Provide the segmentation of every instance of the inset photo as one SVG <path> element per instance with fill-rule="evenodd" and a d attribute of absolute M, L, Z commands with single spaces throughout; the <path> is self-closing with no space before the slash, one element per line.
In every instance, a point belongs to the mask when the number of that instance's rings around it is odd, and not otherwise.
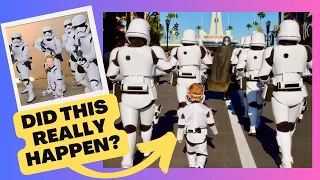
<path fill-rule="evenodd" d="M 31 18 L 2 24 L 2 28 L 13 85 L 15 92 L 18 109 L 24 109 L 30 107 L 38 107 L 42 104 L 45 105 L 79 99 L 79 97 L 87 97 L 95 95 L 95 92 L 109 92 L 104 71 L 101 53 L 92 10 L 91 6 Z"/>

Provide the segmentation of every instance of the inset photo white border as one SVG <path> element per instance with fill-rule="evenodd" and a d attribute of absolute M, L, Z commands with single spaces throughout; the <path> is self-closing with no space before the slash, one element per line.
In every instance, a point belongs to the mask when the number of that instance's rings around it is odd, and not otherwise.
<path fill-rule="evenodd" d="M 105 73 L 102 54 L 101 51 L 98 37 L 96 27 L 95 21 L 93 13 L 92 6 L 83 7 L 44 15 L 15 21 L 1 24 L 1 26 L 4 42 L 6 53 L 10 71 L 12 82 L 13 87 L 15 95 L 18 111 L 23 111 L 57 104 L 64 103 L 76 100 L 93 97 L 106 94 L 109 94 L 109 90 Z M 104 90 L 82 94 L 56 99 L 38 103 L 21 106 L 18 88 L 15 75 L 14 66 L 11 61 L 10 49 L 9 48 L 8 36 L 6 32 L 6 28 L 10 28 L 10 27 L 22 25 L 47 20 L 79 13 L 87 12 L 90 25 L 97 59 L 101 81 Z"/>

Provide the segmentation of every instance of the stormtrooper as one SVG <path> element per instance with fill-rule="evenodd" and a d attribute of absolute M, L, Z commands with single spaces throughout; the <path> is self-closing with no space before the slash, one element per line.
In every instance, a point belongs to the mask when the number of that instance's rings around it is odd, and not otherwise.
<path fill-rule="evenodd" d="M 202 62 L 203 62 L 209 66 L 213 63 L 211 59 L 210 62 L 204 62 L 206 60 L 207 52 L 205 48 L 201 46 L 198 46 L 198 41 L 195 30 L 190 29 L 186 29 L 183 33 L 182 39 L 181 40 L 182 46 L 176 48 L 173 56 L 170 60 L 173 66 L 177 66 L 178 70 L 177 87 L 176 86 L 178 100 L 179 104 L 179 109 L 177 115 L 181 112 L 181 109 L 189 103 L 186 99 L 187 92 L 190 85 L 194 83 L 202 84 L 201 70 L 201 66 Z"/>
<path fill-rule="evenodd" d="M 49 55 L 54 56 L 54 64 L 58 69 L 62 70 L 61 65 L 61 61 L 63 61 L 62 54 L 62 45 L 61 40 L 58 39 L 54 34 L 51 27 L 47 26 L 43 28 L 43 36 L 39 37 L 34 44 L 34 48 L 40 51 L 44 52 L 45 57 Z M 45 96 L 51 93 L 52 93 L 52 91 L 49 84 L 49 80 L 48 82 L 48 89 L 43 92 L 43 96 Z M 65 84 L 63 87 L 63 91 L 65 92 L 66 91 Z M 44 65 L 45 69 L 48 69 L 48 67 L 45 63 Z M 64 85 L 64 77 L 62 79 Z"/>
<path fill-rule="evenodd" d="M 203 104 L 204 99 L 205 101 L 204 88 L 199 84 L 192 84 L 188 90 L 187 98 L 191 103 L 186 106 L 182 110 L 181 116 L 179 116 L 178 124 L 177 137 L 178 142 L 181 143 L 184 136 L 186 140 L 187 156 L 190 168 L 204 168 L 207 158 L 208 154 L 207 149 L 207 133 L 208 135 L 207 127 L 209 127 L 213 133 L 213 134 L 217 135 L 218 131 L 216 127 L 214 119 L 213 114 L 210 108 Z"/>
<path fill-rule="evenodd" d="M 243 49 L 244 41 L 245 41 L 245 37 L 242 37 L 240 41 L 240 47 L 234 49 L 232 53 L 231 60 L 230 58 L 231 62 L 231 73 L 234 74 L 236 73 L 236 66 L 238 63 L 239 59 L 238 59 L 242 49 Z"/>
<path fill-rule="evenodd" d="M 140 124 L 141 136 L 144 143 L 151 140 L 153 120 L 154 119 L 156 106 L 154 103 L 157 98 L 157 93 L 153 78 L 153 70 L 155 65 L 161 70 L 169 74 L 173 68 L 169 61 L 168 62 L 165 53 L 161 47 L 157 46 L 149 47 L 150 39 L 150 25 L 146 20 L 138 18 L 133 20 L 132 20 L 125 35 L 125 36 L 130 45 L 117 48 L 113 50 L 110 55 L 111 62 L 108 68 L 107 75 L 108 78 L 113 81 L 117 81 L 121 80 L 121 103 L 119 103 L 122 122 L 125 130 L 128 136 L 130 150 L 128 154 L 124 156 L 121 164 L 123 168 L 129 168 L 133 166 L 133 159 L 136 142 L 136 130 L 138 123 L 139 115 L 140 117 Z M 145 153 L 144 156 L 148 156 L 151 153 Z"/>
<path fill-rule="evenodd" d="M 202 81 L 202 85 L 205 86 L 207 78 L 208 78 L 207 71 L 209 69 L 211 69 L 212 61 L 212 56 L 210 51 L 203 46 L 203 42 L 201 38 L 199 36 L 198 41 L 198 45 L 201 47 L 205 48 L 206 52 L 206 56 L 205 57 L 202 61 L 200 69 L 201 69 L 200 74 L 201 72 Z"/>
<path fill-rule="evenodd" d="M 245 70 L 243 71 L 237 71 L 236 73 L 237 79 L 240 79 L 240 90 L 242 95 L 243 93 L 243 104 L 245 109 L 244 118 L 248 118 L 248 102 L 246 94 L 246 90 L 245 79 L 247 78 L 243 78 L 245 75 Z M 242 56 L 246 56 L 247 53 L 250 49 L 251 36 L 246 36 L 244 41 L 243 48 L 240 53 L 238 58 L 240 58 Z M 239 65 L 239 62 L 238 63 Z"/>
<path fill-rule="evenodd" d="M 276 121 L 277 141 L 282 153 L 282 161 L 281 168 L 291 168 L 293 163 L 293 159 L 291 155 L 292 141 L 292 136 L 296 127 L 296 120 L 300 113 L 301 109 L 304 109 L 305 103 L 303 103 L 304 99 L 307 95 L 307 91 L 303 84 L 302 75 L 304 73 L 306 65 L 310 69 L 312 69 L 312 49 L 308 46 L 298 44 L 301 39 L 299 26 L 297 22 L 293 20 L 285 20 L 280 25 L 280 30 L 277 38 L 278 44 L 277 46 L 267 48 L 263 56 L 263 62 L 259 73 L 260 79 L 265 85 L 263 96 L 271 89 L 267 87 L 273 87 L 272 97 L 271 100 L 273 112 Z M 267 83 L 270 78 L 269 74 L 272 70 L 273 76 L 271 85 Z"/>
<path fill-rule="evenodd" d="M 46 59 L 46 63 L 48 67 L 48 73 L 47 71 L 49 84 L 53 94 L 56 99 L 58 98 L 62 98 L 63 96 L 63 90 L 62 92 L 63 87 L 63 83 L 62 78 L 63 74 L 61 70 L 56 67 L 55 68 L 54 61 L 54 57 L 52 56 L 47 56 Z"/>
<path fill-rule="evenodd" d="M 86 87 L 85 92 L 98 91 L 103 89 L 102 86 L 96 54 L 92 36 L 91 31 L 88 20 L 82 15 L 78 15 L 72 19 L 72 24 L 74 31 L 74 36 L 68 39 L 67 48 L 68 51 L 74 53 L 78 65 L 75 74 L 76 81 L 80 84 Z"/>
<path fill-rule="evenodd" d="M 248 103 L 248 115 L 250 119 L 250 128 L 249 135 L 256 135 L 256 130 L 259 126 L 261 122 L 260 118 L 262 113 L 263 102 L 262 93 L 262 85 L 259 79 L 259 70 L 261 66 L 265 46 L 266 46 L 264 33 L 257 32 L 252 35 L 252 38 L 250 44 L 250 50 L 246 51 L 246 53 L 241 53 L 237 67 L 238 74 L 244 75 L 246 79 L 246 95 Z"/>
<path fill-rule="evenodd" d="M 22 38 L 21 33 L 17 32 L 13 32 L 11 37 L 12 41 L 12 43 L 8 46 L 10 47 L 12 62 L 17 65 L 16 66 L 20 81 L 22 81 L 25 87 L 25 88 L 21 93 L 23 94 L 28 92 L 29 96 L 27 103 L 29 103 L 33 102 L 36 97 L 33 91 L 33 86 L 29 78 L 29 70 L 31 70 L 31 62 L 29 58 L 29 48 L 27 44 L 25 44 Z"/>
<path fill-rule="evenodd" d="M 244 45 L 245 37 L 242 37 L 240 41 L 240 46 L 239 48 L 235 48 L 232 53 L 231 62 L 231 66 L 230 73 L 233 75 L 231 76 L 235 76 L 236 80 L 238 77 L 236 77 L 237 71 L 236 72 L 236 67 L 239 61 L 239 56 L 242 50 Z M 238 93 L 240 97 L 241 102 L 241 106 L 243 106 L 244 92 L 244 91 L 240 89 L 239 88 Z M 240 83 L 241 82 L 237 81 L 238 85 L 240 85 Z"/>
<path fill-rule="evenodd" d="M 62 36 L 62 47 L 66 49 L 67 51 L 67 43 L 69 39 L 73 38 L 74 34 L 74 33 L 71 20 L 69 19 L 68 19 L 64 21 L 64 29 L 65 33 Z M 72 74 L 75 76 L 75 74 L 77 67 L 77 59 L 75 57 L 75 53 L 73 52 L 69 52 L 70 54 L 69 65 L 71 69 Z"/>

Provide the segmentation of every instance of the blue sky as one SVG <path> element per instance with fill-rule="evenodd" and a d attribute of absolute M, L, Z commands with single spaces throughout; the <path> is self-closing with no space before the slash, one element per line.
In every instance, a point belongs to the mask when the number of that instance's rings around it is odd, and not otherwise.
<path fill-rule="evenodd" d="M 257 22 L 260 23 L 259 17 L 257 16 L 258 12 L 229 12 L 229 24 L 233 27 L 232 34 L 234 40 L 239 40 L 243 36 L 248 35 L 248 30 L 245 26 L 249 23 L 253 24 L 254 19 L 254 15 Z M 201 25 L 201 20 L 202 12 L 177 12 L 178 16 L 177 20 L 176 20 L 179 25 L 179 38 L 181 38 L 182 32 L 186 29 L 194 29 L 197 33 L 196 26 Z M 273 31 L 273 26 L 278 24 L 278 12 L 265 12 L 266 15 L 264 19 L 262 19 L 262 27 L 265 32 L 266 27 L 265 23 L 269 20 L 271 21 L 270 31 Z M 212 13 L 210 12 L 203 12 L 202 28 L 208 35 L 210 31 L 210 26 Z M 223 27 L 224 35 L 228 25 L 228 12 L 222 12 Z M 168 12 L 161 12 L 160 14 L 161 24 L 165 26 L 165 22 Z M 174 23 L 171 19 L 170 27 L 171 29 Z M 251 33 L 254 28 L 250 28 L 250 33 Z M 174 13 L 173 11 L 169 13 Z M 283 20 L 283 13 L 282 18 Z"/>

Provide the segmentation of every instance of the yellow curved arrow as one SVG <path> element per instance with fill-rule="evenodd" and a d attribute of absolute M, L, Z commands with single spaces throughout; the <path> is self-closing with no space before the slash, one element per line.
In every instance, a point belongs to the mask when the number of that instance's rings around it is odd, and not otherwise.
<path fill-rule="evenodd" d="M 118 178 L 128 176 L 136 173 L 141 171 L 149 166 L 159 158 L 160 158 L 159 165 L 160 169 L 166 174 L 168 171 L 172 156 L 176 143 L 176 138 L 172 132 L 168 132 L 163 136 L 162 137 L 155 140 L 143 143 L 137 144 L 137 147 L 142 153 L 147 152 L 153 152 L 149 157 L 144 160 L 144 161 L 133 167 L 122 171 L 116 172 L 107 173 L 94 171 L 81 165 L 73 165 L 73 166 L 69 168 L 71 169 L 78 173 L 89 177 L 96 178 Z"/>

